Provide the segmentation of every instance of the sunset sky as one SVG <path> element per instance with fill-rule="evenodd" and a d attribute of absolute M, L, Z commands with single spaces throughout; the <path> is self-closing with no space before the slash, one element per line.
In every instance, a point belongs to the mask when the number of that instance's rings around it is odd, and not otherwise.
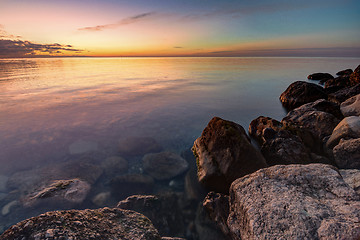
<path fill-rule="evenodd" d="M 128 1 L 112 0 L 0 0 L 0 57 L 50 56 L 341 56 L 360 57 L 360 0 L 295 0 L 230 0 L 226 1 L 212 0 L 134 0 Z"/>

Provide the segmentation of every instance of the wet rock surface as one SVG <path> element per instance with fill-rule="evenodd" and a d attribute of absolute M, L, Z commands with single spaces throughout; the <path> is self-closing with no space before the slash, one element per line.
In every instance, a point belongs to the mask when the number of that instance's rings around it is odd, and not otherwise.
<path fill-rule="evenodd" d="M 233 180 L 267 166 L 265 160 L 259 151 L 254 148 L 251 144 L 249 138 L 246 134 L 245 130 L 239 125 L 233 122 L 227 121 L 217 117 L 214 117 L 203 131 L 201 136 L 194 142 L 193 151 L 197 159 L 198 173 L 199 180 L 203 185 L 209 189 L 220 192 L 227 193 L 230 185 Z"/>
<path fill-rule="evenodd" d="M 289 110 L 291 110 L 309 102 L 313 102 L 319 99 L 327 99 L 327 95 L 322 87 L 312 83 L 302 81 L 298 81 L 291 84 L 280 96 L 280 101 L 282 102 L 283 106 Z"/>
<path fill-rule="evenodd" d="M 342 113 L 345 117 L 352 116 L 360 116 L 360 94 L 357 95 L 352 97 L 341 103 L 340 108 L 340 109 Z"/>
<path fill-rule="evenodd" d="M 158 180 L 163 180 L 170 179 L 176 176 L 185 172 L 188 168 L 188 162 L 180 156 L 174 153 L 170 152 L 163 152 L 159 153 L 147 154 L 143 157 L 142 161 L 144 169 L 148 174 Z"/>
<path fill-rule="evenodd" d="M 230 191 L 230 214 L 227 221 L 229 228 L 234 239 L 344 239 L 358 239 L 360 235 L 360 197 L 342 178 L 336 168 L 321 164 L 310 164 L 308 165 L 290 165 L 286 166 L 280 165 L 267 168 L 248 175 L 233 182 Z"/>
<path fill-rule="evenodd" d="M 12 239 L 16 240 L 29 239 L 29 240 L 36 239 L 126 239 L 161 240 L 160 236 L 158 232 L 154 227 L 149 219 L 142 215 L 133 211 L 124 210 L 115 208 L 104 208 L 93 210 L 73 210 L 48 212 L 39 216 L 25 220 L 11 227 L 0 236 L 0 240 L 7 240 Z"/>
<path fill-rule="evenodd" d="M 341 139 L 338 145 L 337 145 L 333 148 L 333 152 L 335 161 L 339 168 L 346 169 L 360 169 L 360 138 L 356 138 L 358 139 L 351 139 L 347 140 Z"/>

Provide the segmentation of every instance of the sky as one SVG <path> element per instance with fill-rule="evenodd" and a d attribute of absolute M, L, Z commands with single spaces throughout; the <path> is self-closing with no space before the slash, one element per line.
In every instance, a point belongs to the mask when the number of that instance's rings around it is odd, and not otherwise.
<path fill-rule="evenodd" d="M 79 0 L 0 0 L 0 58 L 11 57 L 74 56 L 114 57 L 125 56 L 232 56 L 294 56 L 335 57 L 360 57 L 360 0 L 230 0 L 226 1 L 210 0 Z"/>

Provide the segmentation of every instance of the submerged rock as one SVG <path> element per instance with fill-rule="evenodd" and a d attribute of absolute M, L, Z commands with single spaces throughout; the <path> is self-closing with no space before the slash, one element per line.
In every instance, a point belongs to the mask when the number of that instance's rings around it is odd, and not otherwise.
<path fill-rule="evenodd" d="M 128 161 L 121 157 L 117 156 L 112 156 L 107 158 L 101 163 L 101 167 L 103 168 L 105 175 L 110 176 L 115 176 L 121 174 L 122 174 L 127 171 L 128 167 Z"/>
<path fill-rule="evenodd" d="M 333 152 L 335 161 L 339 168 L 354 169 L 360 169 L 360 138 L 356 138 L 358 139 L 351 139 L 347 140 L 341 139 L 339 143 L 333 148 Z"/>
<path fill-rule="evenodd" d="M 52 205 L 58 207 L 67 205 L 67 207 L 73 207 L 83 202 L 89 192 L 91 187 L 89 183 L 86 182 L 79 179 L 73 179 L 69 180 L 57 180 L 48 185 L 46 185 L 39 189 L 27 195 L 23 200 L 23 204 L 27 207 L 33 207 L 39 205 Z"/>
<path fill-rule="evenodd" d="M 113 197 L 118 200 L 121 200 L 129 196 L 139 194 L 151 194 L 154 186 L 154 182 L 153 178 L 147 175 L 137 174 L 125 174 L 127 175 L 118 176 L 114 178 L 110 181 L 111 192 Z"/>
<path fill-rule="evenodd" d="M 356 116 L 350 116 L 352 117 L 347 117 L 342 120 L 336 127 L 333 131 L 331 135 L 326 144 L 329 149 L 331 149 L 335 147 L 339 142 L 341 138 L 348 139 L 358 138 L 360 135 L 360 117 Z"/>
<path fill-rule="evenodd" d="M 104 208 L 93 210 L 73 210 L 48 212 L 38 216 L 23 221 L 11 227 L 0 236 L 0 240 L 4 240 L 13 239 L 15 240 L 30 239 L 115 239 L 134 240 L 132 239 L 153 240 L 160 240 L 161 238 L 158 232 L 149 219 L 139 213 L 132 211 L 124 210 L 116 208 Z"/>
<path fill-rule="evenodd" d="M 143 158 L 142 161 L 144 169 L 148 174 L 158 180 L 163 180 L 170 179 L 185 172 L 188 168 L 188 162 L 180 156 L 174 153 L 170 152 L 163 152 L 159 153 L 146 154 Z"/>
<path fill-rule="evenodd" d="M 230 195 L 230 212 L 227 222 L 229 228 L 234 239 L 346 239 L 360 239 L 360 196 L 344 181 L 336 168 L 322 164 L 310 164 L 308 165 L 279 165 L 260 170 L 254 173 L 238 179 L 231 184 Z"/>
<path fill-rule="evenodd" d="M 291 84 L 280 96 L 280 100 L 285 108 L 291 110 L 309 102 L 313 102 L 319 99 L 327 99 L 327 95 L 322 87 L 312 83 L 302 81 L 298 81 Z"/>
<path fill-rule="evenodd" d="M 88 152 L 97 151 L 98 149 L 98 145 L 96 142 L 80 140 L 77 140 L 69 146 L 69 153 L 72 155 L 80 154 Z"/>
<path fill-rule="evenodd" d="M 184 236 L 185 232 L 184 220 L 181 211 L 178 199 L 179 199 L 179 195 L 170 193 L 168 194 L 163 194 L 158 196 L 150 195 L 137 195 L 131 196 L 119 202 L 117 206 L 119 208 L 136 211 L 144 215 L 150 219 L 156 228 L 162 236 Z"/>
<path fill-rule="evenodd" d="M 352 116 L 360 116 L 360 94 L 357 95 L 352 97 L 341 103 L 340 108 L 342 113 L 345 117 Z"/>
<path fill-rule="evenodd" d="M 227 121 L 217 117 L 214 117 L 203 131 L 200 137 L 195 141 L 192 149 L 197 160 L 198 172 L 198 179 L 207 188 L 218 192 L 227 193 L 230 185 L 234 180 L 245 175 L 267 166 L 265 160 L 259 151 L 254 148 L 251 144 L 249 138 L 246 134 L 245 130 L 239 125 L 233 122 Z"/>
<path fill-rule="evenodd" d="M 127 156 L 141 156 L 148 153 L 153 153 L 160 152 L 162 149 L 161 145 L 154 139 L 149 137 L 130 137 L 119 141 L 119 152 L 124 155 Z"/>

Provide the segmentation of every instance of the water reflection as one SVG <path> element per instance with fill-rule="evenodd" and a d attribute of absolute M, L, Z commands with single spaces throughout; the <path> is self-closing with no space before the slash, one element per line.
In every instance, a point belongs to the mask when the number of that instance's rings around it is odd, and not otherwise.
<path fill-rule="evenodd" d="M 5 196 L 0 202 L 0 208 L 27 195 L 27 187 L 23 187 L 25 183 L 33 186 L 45 180 L 51 180 L 78 177 L 76 173 L 96 172 L 98 180 L 91 182 L 92 188 L 86 201 L 81 205 L 70 205 L 79 208 L 95 206 L 90 199 L 98 195 L 108 196 L 112 186 L 117 186 L 131 179 L 135 185 L 142 181 L 147 181 L 136 175 L 144 173 L 141 162 L 142 155 L 122 155 L 118 148 L 132 142 L 125 139 L 143 139 L 135 141 L 133 148 L 146 148 L 145 139 L 152 139 L 165 151 L 170 151 L 187 157 L 190 162 L 190 168 L 194 169 L 195 165 L 188 150 L 212 116 L 219 116 L 239 123 L 246 129 L 250 121 L 260 115 L 269 116 L 280 120 L 285 114 L 277 98 L 292 81 L 305 79 L 309 73 L 320 71 L 334 73 L 338 70 L 357 66 L 359 59 L 332 59 L 322 58 L 316 59 L 294 58 L 71 58 L 63 59 L 26 59 L 0 60 L 0 162 L 1 166 L 0 173 L 4 183 L 10 176 L 12 189 L 0 186 L 0 193 L 4 192 Z M 120 172 L 121 179 L 113 180 L 119 173 L 108 175 L 104 174 L 103 162 L 110 157 L 124 157 L 128 165 L 126 170 Z M 45 210 L 34 207 L 13 218 L 5 214 L 0 220 L 0 224 L 15 222 L 24 217 L 31 216 Z M 154 191 L 161 192 L 169 188 L 169 181 L 160 182 L 150 188 Z M 183 186 L 184 174 L 171 182 L 175 186 Z M 13 189 L 17 189 L 17 195 L 6 194 Z M 73 174 L 67 172 L 69 168 L 79 170 Z M 112 199 L 112 204 L 120 199 Z"/>

